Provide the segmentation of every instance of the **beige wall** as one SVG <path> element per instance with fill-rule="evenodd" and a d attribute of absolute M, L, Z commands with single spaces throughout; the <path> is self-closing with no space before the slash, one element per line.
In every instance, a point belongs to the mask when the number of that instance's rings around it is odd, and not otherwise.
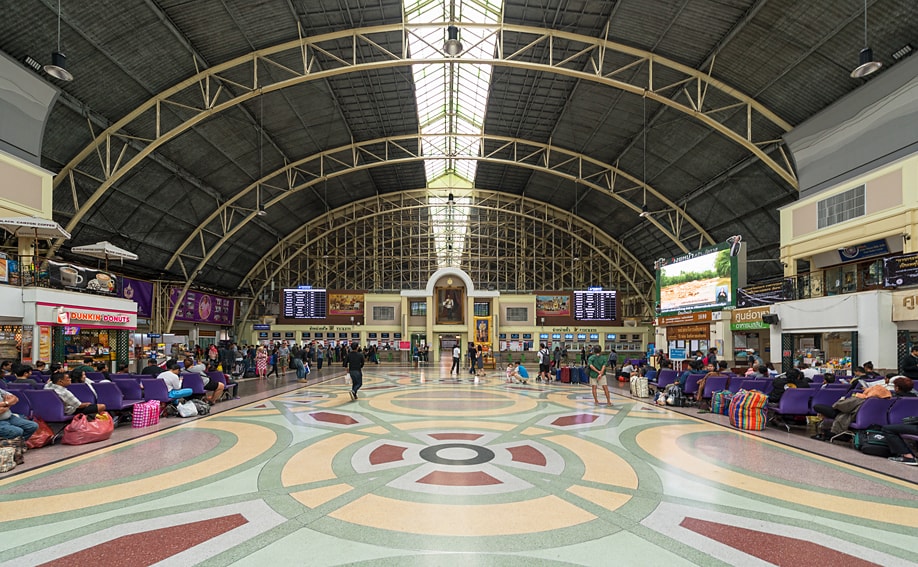
<path fill-rule="evenodd" d="M 904 242 L 904 254 L 918 250 L 916 224 L 918 220 L 918 154 L 797 202 L 780 210 L 781 234 L 781 259 L 786 265 L 785 275 L 794 275 L 796 259 L 809 259 L 818 254 L 837 250 L 846 246 L 886 238 L 893 240 L 908 235 Z M 851 189 L 862 184 L 866 185 L 865 216 L 843 223 L 822 229 L 817 229 L 817 203 L 825 198 Z"/>
<path fill-rule="evenodd" d="M 0 151 L 0 217 L 15 216 L 33 216 L 50 219 L 52 211 L 51 204 L 52 183 L 53 178 L 51 173 L 11 155 Z"/>

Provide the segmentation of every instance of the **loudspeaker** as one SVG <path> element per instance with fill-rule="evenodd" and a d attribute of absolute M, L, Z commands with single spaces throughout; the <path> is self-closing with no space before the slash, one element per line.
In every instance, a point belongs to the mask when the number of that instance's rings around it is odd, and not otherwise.
<path fill-rule="evenodd" d="M 778 315 L 774 314 L 767 314 L 762 316 L 762 321 L 767 324 L 776 324 L 780 321 Z"/>

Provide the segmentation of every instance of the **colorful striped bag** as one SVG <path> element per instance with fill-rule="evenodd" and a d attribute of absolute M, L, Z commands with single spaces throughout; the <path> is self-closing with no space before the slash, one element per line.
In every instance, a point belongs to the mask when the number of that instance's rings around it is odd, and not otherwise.
<path fill-rule="evenodd" d="M 761 430 L 765 429 L 766 416 L 765 412 L 765 408 L 767 401 L 767 397 L 764 393 L 754 390 L 741 390 L 735 394 L 730 402 L 729 409 L 729 416 L 731 425 L 744 430 Z"/>
<path fill-rule="evenodd" d="M 730 403 L 733 396 L 732 392 L 728 390 L 721 390 L 712 393 L 711 404 L 711 413 L 724 415 L 728 415 Z"/>

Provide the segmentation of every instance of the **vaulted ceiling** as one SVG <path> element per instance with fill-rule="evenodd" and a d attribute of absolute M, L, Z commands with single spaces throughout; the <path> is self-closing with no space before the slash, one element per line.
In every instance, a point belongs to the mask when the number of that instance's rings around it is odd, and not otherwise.
<path fill-rule="evenodd" d="M 48 117 L 41 165 L 55 173 L 54 217 L 74 235 L 57 252 L 67 257 L 70 247 L 105 240 L 135 252 L 141 260 L 125 263 L 124 271 L 140 277 L 182 280 L 220 290 L 239 290 L 251 269 L 306 224 L 356 201 L 426 187 L 424 156 L 401 0 L 62 0 L 61 41 L 73 82 L 47 78 L 63 91 Z M 499 25 L 473 187 L 518 196 L 569 212 L 619 243 L 650 272 L 656 259 L 741 234 L 747 246 L 751 280 L 781 275 L 777 209 L 797 198 L 792 162 L 781 142 L 783 133 L 868 81 L 848 76 L 864 43 L 864 3 L 853 0 L 505 0 Z M 15 59 L 48 59 L 56 46 L 58 6 L 54 0 L 6 2 L 0 24 L 0 49 Z M 907 43 L 918 43 L 918 4 L 913 0 L 867 0 L 869 43 L 886 68 L 896 63 L 890 55 Z"/>

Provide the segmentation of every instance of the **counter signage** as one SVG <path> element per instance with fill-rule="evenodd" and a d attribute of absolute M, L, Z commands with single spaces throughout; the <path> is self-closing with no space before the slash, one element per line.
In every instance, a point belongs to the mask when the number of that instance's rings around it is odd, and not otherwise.
<path fill-rule="evenodd" d="M 161 338 L 162 335 L 159 333 L 150 333 L 146 334 L 147 339 L 148 338 L 155 339 Z"/>
<path fill-rule="evenodd" d="M 760 307 L 745 309 L 738 309 L 733 311 L 733 319 L 730 327 L 732 331 L 745 330 L 769 329 L 770 325 L 762 321 L 762 316 L 770 313 L 770 307 Z"/>
<path fill-rule="evenodd" d="M 271 329 L 271 325 L 269 324 L 253 324 L 253 330 L 256 331 L 266 331 Z"/>
<path fill-rule="evenodd" d="M 698 312 L 688 313 L 658 317 L 655 322 L 655 326 L 687 325 L 702 322 L 708 322 L 712 320 L 711 313 L 710 311 L 706 311 L 702 312 Z"/>
<path fill-rule="evenodd" d="M 847 262 L 860 259 L 884 255 L 889 253 L 889 249 L 885 239 L 881 239 L 843 248 L 838 250 L 841 262 Z"/>
<path fill-rule="evenodd" d="M 887 287 L 900 287 L 918 285 L 918 253 L 913 253 L 884 259 L 884 285 Z"/>

